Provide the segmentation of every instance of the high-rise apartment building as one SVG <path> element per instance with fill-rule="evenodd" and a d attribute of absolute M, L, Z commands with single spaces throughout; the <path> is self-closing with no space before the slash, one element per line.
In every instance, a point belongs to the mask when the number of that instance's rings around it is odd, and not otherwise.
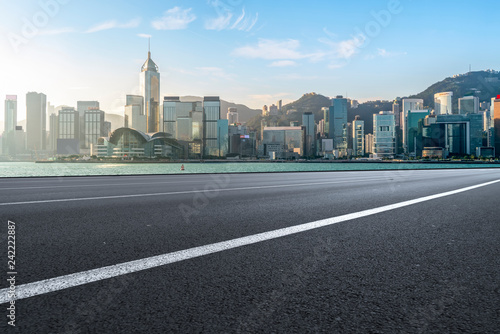
<path fill-rule="evenodd" d="M 360 116 L 356 116 L 355 119 L 352 124 L 352 141 L 353 155 L 358 156 L 364 156 L 365 154 L 365 137 L 364 122 L 365 121 L 361 120 Z"/>
<path fill-rule="evenodd" d="M 146 132 L 149 133 L 159 132 L 161 119 L 159 110 L 160 102 L 160 75 L 158 67 L 151 58 L 151 52 L 148 52 L 148 58 L 142 67 L 140 77 L 140 81 L 141 93 L 144 98 L 144 112 L 147 124 Z"/>
<path fill-rule="evenodd" d="M 237 108 L 228 108 L 227 118 L 229 125 L 233 125 L 238 123 L 238 115 Z"/>
<path fill-rule="evenodd" d="M 17 95 L 7 95 L 5 100 L 4 119 L 4 129 L 2 139 L 2 154 L 7 155 L 15 156 L 17 152 L 16 147 L 15 134 L 17 123 Z"/>
<path fill-rule="evenodd" d="M 453 114 L 453 102 L 452 100 L 453 96 L 453 92 L 442 92 L 434 95 L 435 107 L 435 114 L 438 115 L 448 115 Z"/>
<path fill-rule="evenodd" d="M 47 104 L 46 95 L 42 93 L 30 92 L 26 94 L 26 135 L 27 137 L 26 142 L 27 148 L 29 151 L 46 150 L 46 110 Z"/>

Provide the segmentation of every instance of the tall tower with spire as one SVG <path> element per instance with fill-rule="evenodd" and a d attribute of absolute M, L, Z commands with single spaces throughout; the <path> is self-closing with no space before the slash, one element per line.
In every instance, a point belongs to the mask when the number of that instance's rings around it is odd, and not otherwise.
<path fill-rule="evenodd" d="M 160 102 L 160 75 L 158 67 L 151 58 L 150 46 L 148 44 L 148 58 L 141 69 L 140 77 L 141 93 L 144 98 L 144 112 L 147 118 L 147 133 L 160 132 L 160 114 L 159 110 Z"/>

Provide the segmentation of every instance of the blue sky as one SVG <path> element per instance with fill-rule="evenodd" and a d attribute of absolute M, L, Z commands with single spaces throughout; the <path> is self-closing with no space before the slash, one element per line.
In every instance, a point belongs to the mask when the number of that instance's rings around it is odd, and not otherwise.
<path fill-rule="evenodd" d="M 456 1 L 399 0 L 351 1 L 295 1 L 205 0 L 121 1 L 67 0 L 15 1 L 0 0 L 0 96 L 16 93 L 19 97 L 19 119 L 25 118 L 25 94 L 29 91 L 44 92 L 52 104 L 76 106 L 76 100 L 98 100 L 105 112 L 122 113 L 126 94 L 138 93 L 140 67 L 147 57 L 147 36 L 151 36 L 152 57 L 161 70 L 161 95 L 219 95 L 223 99 L 258 108 L 281 99 L 287 102 L 297 99 L 304 93 L 315 92 L 328 96 L 345 95 L 358 100 L 388 99 L 420 92 L 435 82 L 456 74 L 466 72 L 470 63 L 474 69 L 500 69 L 499 45 L 496 41 L 500 25 L 494 13 L 500 10 L 500 2 L 479 0 L 465 5 Z"/>

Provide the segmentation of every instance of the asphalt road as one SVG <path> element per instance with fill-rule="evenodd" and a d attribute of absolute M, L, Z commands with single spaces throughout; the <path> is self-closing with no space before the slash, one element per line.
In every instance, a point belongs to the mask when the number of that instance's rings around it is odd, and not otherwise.
<path fill-rule="evenodd" d="M 7 288 L 7 220 L 16 222 L 16 287 L 73 274 L 134 261 L 129 273 L 57 290 L 45 291 L 16 301 L 16 327 L 7 325 L 8 303 L 0 305 L 0 332 L 41 333 L 367 333 L 500 333 L 500 182 L 458 193 L 393 208 L 385 206 L 500 180 L 498 170 L 442 170 L 311 173 L 95 177 L 0 179 L 1 246 L 2 288 Z M 148 258 L 255 235 L 360 212 L 385 207 L 383 212 L 347 218 L 342 222 L 228 249 L 138 271 L 133 268 Z M 74 278 L 66 276 L 62 281 L 73 282 Z"/>

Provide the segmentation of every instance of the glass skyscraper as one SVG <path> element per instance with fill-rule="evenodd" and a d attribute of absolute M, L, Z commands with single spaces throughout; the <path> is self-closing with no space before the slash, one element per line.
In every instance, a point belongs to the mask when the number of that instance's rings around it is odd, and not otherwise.
<path fill-rule="evenodd" d="M 203 149 L 204 155 L 209 156 L 218 156 L 218 126 L 217 122 L 220 118 L 220 111 L 221 105 L 219 97 L 205 97 L 203 104 Z"/>
<path fill-rule="evenodd" d="M 148 52 L 148 58 L 142 67 L 140 77 L 141 92 L 144 99 L 144 112 L 146 116 L 147 127 L 146 132 L 150 133 L 159 132 L 160 130 L 160 114 L 159 110 L 160 96 L 160 74 L 158 71 L 158 67 L 151 58 L 151 52 Z"/>
<path fill-rule="evenodd" d="M 333 134 L 329 132 L 329 138 L 334 139 L 334 149 L 347 149 L 347 100 L 341 96 L 337 96 L 336 98 L 332 99 L 332 105 L 330 114 L 330 118 L 329 131 L 333 130 Z M 333 115 L 333 119 L 331 118 Z"/>

